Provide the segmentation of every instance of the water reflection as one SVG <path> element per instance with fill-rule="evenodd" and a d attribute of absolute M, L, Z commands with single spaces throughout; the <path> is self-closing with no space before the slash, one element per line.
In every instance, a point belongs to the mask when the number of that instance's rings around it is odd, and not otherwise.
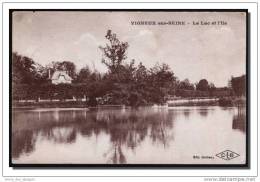
<path fill-rule="evenodd" d="M 90 110 L 82 109 L 69 109 L 65 110 L 57 109 L 25 110 L 13 110 L 12 133 L 12 158 L 15 163 L 81 163 L 89 164 L 104 163 L 120 164 L 133 163 L 175 163 L 183 164 L 201 162 L 205 162 L 212 163 L 212 160 L 205 161 L 191 160 L 193 154 L 208 155 L 213 155 L 217 152 L 227 148 L 230 150 L 238 152 L 241 157 L 231 161 L 235 163 L 243 163 L 245 159 L 245 136 L 246 120 L 245 113 L 230 107 L 224 109 L 216 106 L 210 107 L 181 107 L 157 108 L 147 107 L 136 109 L 94 109 Z M 221 159 L 216 158 L 214 162 L 221 164 L 225 162 Z"/>
<path fill-rule="evenodd" d="M 198 113 L 201 115 L 199 116 L 206 117 L 208 116 L 208 111 L 210 111 L 206 108 L 200 108 L 202 109 L 198 109 Z"/>
<path fill-rule="evenodd" d="M 155 110 L 151 109 L 140 109 L 118 110 L 109 109 L 103 110 L 92 110 L 88 111 L 84 110 L 80 111 L 45 111 L 18 111 L 13 113 L 12 148 L 12 158 L 18 158 L 23 154 L 28 154 L 34 151 L 36 138 L 59 144 L 65 144 L 69 145 L 75 143 L 79 135 L 86 138 L 100 135 L 100 133 L 104 133 L 108 135 L 111 143 L 110 148 L 102 154 L 106 159 L 106 163 L 128 163 L 122 147 L 133 150 L 147 138 L 150 138 L 154 143 L 162 145 L 162 147 L 167 147 L 169 142 L 173 139 L 173 133 L 171 129 L 173 128 L 175 114 L 164 110 Z"/>
<path fill-rule="evenodd" d="M 191 111 L 190 109 L 183 109 L 183 113 L 186 118 L 189 118 Z"/>
<path fill-rule="evenodd" d="M 50 128 L 46 128 L 40 132 L 41 136 L 45 137 L 46 138 L 50 141 L 52 141 L 56 143 L 72 143 L 76 141 L 76 130 L 74 128 L 70 127 L 55 127 L 51 129 Z"/>
<path fill-rule="evenodd" d="M 233 117 L 232 128 L 235 129 L 239 130 L 245 133 L 246 131 L 246 116 L 243 114 L 240 115 L 239 113 L 238 115 L 236 115 Z"/>
<path fill-rule="evenodd" d="M 17 158 L 23 153 L 30 153 L 35 149 L 34 145 L 35 146 L 36 137 L 34 135 L 33 131 L 32 131 L 24 130 L 26 131 L 12 133 L 12 156 L 13 158 Z"/>
<path fill-rule="evenodd" d="M 232 128 L 235 129 L 237 129 L 245 133 L 246 129 L 246 107 L 240 106 L 236 108 L 238 109 L 237 110 L 236 115 L 233 116 Z"/>

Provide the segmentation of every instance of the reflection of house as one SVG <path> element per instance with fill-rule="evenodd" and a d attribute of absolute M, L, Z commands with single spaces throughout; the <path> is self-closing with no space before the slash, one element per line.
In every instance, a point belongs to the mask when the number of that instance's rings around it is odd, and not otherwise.
<path fill-rule="evenodd" d="M 59 84 L 63 83 L 70 84 L 72 80 L 72 78 L 68 75 L 66 71 L 55 71 L 52 76 L 51 79 L 52 84 Z"/>

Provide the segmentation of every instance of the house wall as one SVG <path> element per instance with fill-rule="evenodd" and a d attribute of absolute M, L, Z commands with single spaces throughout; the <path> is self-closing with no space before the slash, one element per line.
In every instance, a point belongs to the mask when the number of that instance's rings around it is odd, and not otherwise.
<path fill-rule="evenodd" d="M 61 84 L 62 83 L 67 84 L 71 84 L 71 81 L 69 80 L 63 80 L 57 79 L 59 80 L 52 80 L 52 84 Z"/>
<path fill-rule="evenodd" d="M 67 75 L 58 74 L 60 75 L 56 78 L 53 78 L 52 80 L 52 84 L 61 84 L 62 83 L 67 84 L 71 84 L 71 79 L 66 79 L 66 77 Z"/>

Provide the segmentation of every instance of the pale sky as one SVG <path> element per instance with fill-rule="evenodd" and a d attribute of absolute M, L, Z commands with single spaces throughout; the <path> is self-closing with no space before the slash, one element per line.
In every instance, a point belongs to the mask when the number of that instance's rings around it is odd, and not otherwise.
<path fill-rule="evenodd" d="M 74 62 L 78 70 L 87 64 L 92 69 L 94 68 L 102 72 L 106 72 L 106 67 L 101 63 L 102 53 L 98 47 L 106 43 L 105 35 L 108 29 L 117 34 L 118 38 L 129 43 L 128 56 L 127 62 L 134 58 L 137 63 L 142 62 L 146 67 L 150 68 L 158 62 L 168 63 L 175 74 L 181 80 L 187 78 L 194 83 L 204 78 L 218 86 L 226 86 L 229 79 L 233 76 L 239 76 L 246 73 L 246 17 L 245 13 L 239 12 L 98 12 L 76 11 L 44 11 L 28 12 L 18 11 L 13 13 L 13 50 L 25 56 L 31 57 L 35 61 L 43 65 L 45 65 L 53 61 L 70 61 Z M 184 21 L 186 25 L 131 25 L 131 21 Z M 225 21 L 228 25 L 193 25 L 193 21 Z"/>

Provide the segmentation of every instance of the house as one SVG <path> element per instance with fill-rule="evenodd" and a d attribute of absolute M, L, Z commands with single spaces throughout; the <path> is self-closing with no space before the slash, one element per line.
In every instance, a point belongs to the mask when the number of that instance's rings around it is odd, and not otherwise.
<path fill-rule="evenodd" d="M 72 78 L 68 75 L 66 71 L 55 71 L 51 77 L 50 77 L 52 85 L 53 84 L 57 84 L 55 85 L 63 83 L 64 84 L 71 84 L 72 80 Z"/>

